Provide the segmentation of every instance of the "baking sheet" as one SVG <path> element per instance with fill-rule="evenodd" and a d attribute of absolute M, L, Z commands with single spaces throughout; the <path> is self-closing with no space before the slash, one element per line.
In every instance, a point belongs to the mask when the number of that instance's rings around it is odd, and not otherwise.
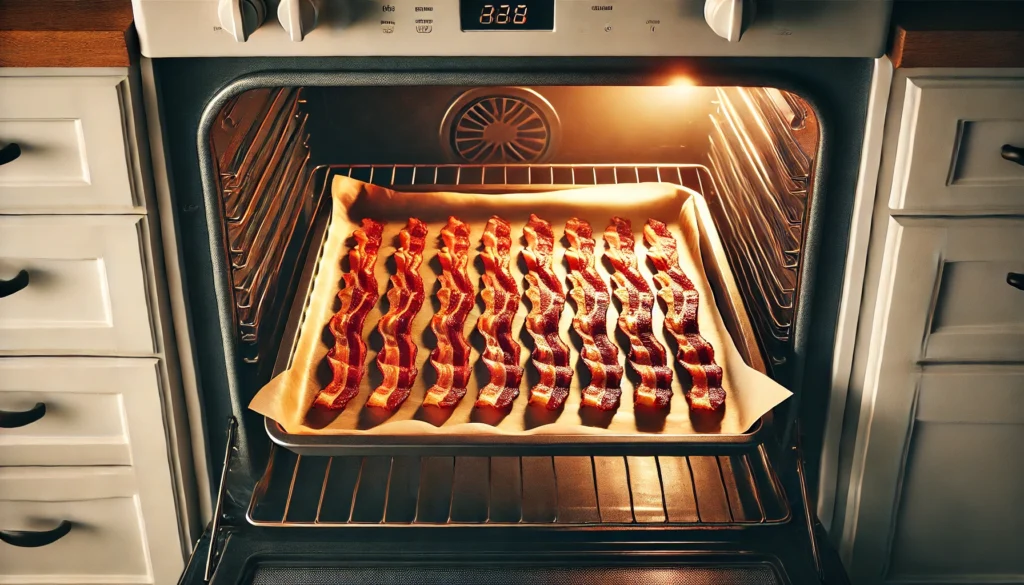
<path fill-rule="evenodd" d="M 765 414 L 791 395 L 789 391 L 744 363 L 720 315 L 700 259 L 695 192 L 672 184 L 644 183 L 525 194 L 402 193 L 336 175 L 332 184 L 332 215 L 289 369 L 272 379 L 251 401 L 250 408 L 277 422 L 288 434 L 348 436 L 357 435 L 613 435 L 656 433 L 676 436 L 717 434 L 736 435 L 745 433 Z M 691 413 L 683 394 L 690 382 L 683 366 L 676 365 L 670 409 L 633 412 L 633 385 L 639 379 L 627 364 L 620 407 L 611 413 L 581 407 L 581 391 L 590 375 L 579 355 L 581 341 L 572 328 L 574 305 L 568 299 L 558 327 L 569 347 L 576 372 L 564 409 L 554 412 L 528 404 L 529 389 L 538 377 L 530 362 L 531 340 L 523 326 L 529 305 L 525 295 L 513 323 L 513 332 L 522 345 L 521 362 L 526 369 L 520 395 L 507 414 L 473 407 L 478 389 L 487 384 L 489 374 L 480 357 L 483 343 L 474 326 L 484 307 L 479 297 L 464 330 L 473 347 L 474 374 L 466 397 L 453 409 L 422 408 L 421 400 L 436 378 L 428 357 L 436 341 L 428 323 L 439 305 L 435 297 L 441 267 L 436 257 L 441 245 L 440 230 L 452 214 L 471 225 L 470 276 L 479 283 L 484 269 L 479 257 L 479 240 L 488 217 L 499 214 L 513 225 L 512 272 L 525 290 L 522 229 L 532 212 L 552 223 L 556 236 L 561 236 L 566 220 L 576 216 L 593 224 L 599 252 L 604 249 L 603 232 L 613 215 L 632 220 L 641 270 L 655 291 L 641 230 L 649 217 L 666 222 L 679 243 L 680 264 L 696 285 L 701 299 L 699 318 L 701 333 L 716 349 L 716 362 L 724 368 L 725 408 L 720 413 Z M 368 343 L 367 370 L 358 394 L 341 413 L 308 412 L 317 394 L 331 379 L 324 357 L 334 340 L 326 325 L 340 305 L 337 296 L 347 264 L 351 233 L 365 216 L 387 222 L 377 264 L 381 300 L 367 318 L 363 334 Z M 421 273 L 428 298 L 412 326 L 419 349 L 417 362 L 420 372 L 409 399 L 393 414 L 363 406 L 382 378 L 374 360 L 383 343 L 375 325 L 387 308 L 386 294 L 398 233 L 409 217 L 418 217 L 430 227 Z M 615 326 L 619 308 L 615 300 L 608 314 L 609 334 L 618 341 L 620 362 L 625 365 L 628 343 Z M 663 307 L 656 305 L 652 321 L 656 336 L 674 356 L 676 344 L 665 339 Z M 567 266 L 563 258 L 567 244 L 563 237 L 556 248 L 554 269 L 568 289 Z M 598 272 L 610 284 L 609 270 L 599 253 Z"/>

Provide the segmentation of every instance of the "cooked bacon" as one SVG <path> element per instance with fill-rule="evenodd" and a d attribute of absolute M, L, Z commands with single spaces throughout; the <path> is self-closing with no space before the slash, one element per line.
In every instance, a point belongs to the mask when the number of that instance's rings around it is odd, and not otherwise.
<path fill-rule="evenodd" d="M 442 268 L 440 279 L 441 287 L 436 295 L 442 307 L 431 319 L 431 327 L 437 339 L 437 347 L 431 352 L 430 361 L 437 373 L 437 381 L 428 391 L 422 403 L 426 406 L 448 407 L 456 405 L 465 395 L 472 370 L 470 363 L 471 347 L 464 334 L 464 324 L 475 302 L 475 286 L 468 276 L 467 267 L 469 256 L 469 226 L 453 215 L 442 230 L 441 235 L 444 245 L 438 255 Z"/>
<path fill-rule="evenodd" d="M 657 220 L 649 219 L 644 229 L 644 234 L 649 250 L 648 254 L 657 270 L 655 280 L 659 287 L 658 295 L 665 301 L 667 308 L 665 322 L 665 329 L 674 336 L 679 346 L 677 357 L 692 378 L 692 386 L 686 395 L 692 409 L 711 412 L 724 406 L 726 392 L 722 387 L 723 369 L 714 362 L 714 348 L 700 335 L 698 320 L 699 294 L 693 283 L 680 268 L 676 241 L 665 224 Z"/>
<path fill-rule="evenodd" d="M 383 231 L 383 223 L 364 218 L 360 228 L 352 232 L 357 244 L 349 252 L 349 271 L 343 275 L 344 287 L 337 294 L 342 306 L 329 322 L 329 328 L 335 340 L 326 357 L 333 374 L 332 380 L 316 397 L 313 406 L 333 410 L 343 410 L 348 402 L 358 394 L 359 385 L 365 373 L 366 347 L 362 333 L 366 317 L 379 300 L 378 285 L 374 271 Z"/>
<path fill-rule="evenodd" d="M 652 312 L 656 298 L 638 268 L 634 239 L 630 221 L 614 216 L 605 233 L 607 248 L 606 255 L 614 269 L 612 276 L 615 296 L 620 300 L 622 308 L 617 321 L 619 329 L 628 337 L 630 343 L 629 360 L 633 368 L 640 376 L 641 380 L 634 393 L 634 403 L 639 406 L 662 408 L 668 405 L 671 399 L 672 369 L 668 366 L 665 348 L 654 338 L 652 326 Z"/>
<path fill-rule="evenodd" d="M 550 223 L 532 214 L 524 230 L 527 246 L 522 252 L 528 269 L 526 277 L 529 286 L 526 293 L 531 303 L 531 309 L 526 320 L 526 327 L 535 342 L 532 360 L 541 377 L 531 390 L 530 403 L 544 406 L 551 411 L 561 408 L 567 398 L 573 374 L 569 361 L 569 349 L 559 336 L 558 327 L 565 300 L 565 293 L 561 282 L 552 269 L 554 236 Z"/>
<path fill-rule="evenodd" d="M 620 386 L 624 371 L 618 360 L 618 350 L 607 334 L 607 314 L 610 304 L 609 288 L 595 269 L 595 242 L 591 225 L 587 222 L 573 217 L 565 225 L 565 234 L 570 244 L 565 256 L 570 267 L 569 278 L 573 287 L 570 293 L 576 304 L 576 312 L 573 322 L 574 328 L 583 340 L 582 357 L 591 374 L 590 384 L 582 390 L 582 404 L 604 410 L 613 410 L 619 405 L 621 391 Z"/>
<path fill-rule="evenodd" d="M 396 272 L 391 278 L 392 286 L 387 295 L 390 305 L 388 312 L 379 320 L 378 329 L 384 339 L 384 346 L 377 356 L 376 360 L 384 379 L 367 400 L 367 406 L 395 411 L 408 397 L 418 373 L 416 362 L 418 348 L 412 337 L 412 323 L 422 306 L 425 297 L 423 281 L 419 274 L 427 231 L 426 225 L 418 219 L 411 218 L 399 234 L 400 245 L 393 255 L 396 265 Z"/>
<path fill-rule="evenodd" d="M 516 282 L 509 270 L 511 243 L 511 225 L 505 220 L 495 215 L 488 220 L 482 237 L 483 249 L 481 256 L 486 270 L 482 278 L 485 288 L 481 294 L 486 308 L 476 325 L 486 342 L 482 358 L 490 374 L 490 382 L 480 390 L 475 406 L 505 409 L 519 396 L 519 389 L 524 369 L 519 365 L 521 348 L 512 336 L 512 320 L 519 306 L 520 293 Z"/>

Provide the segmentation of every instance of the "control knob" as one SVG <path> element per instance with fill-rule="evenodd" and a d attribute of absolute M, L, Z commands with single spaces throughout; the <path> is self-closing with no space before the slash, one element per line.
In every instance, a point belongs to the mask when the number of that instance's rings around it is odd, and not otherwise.
<path fill-rule="evenodd" d="M 251 33 L 257 29 L 264 21 L 266 16 L 264 0 L 219 0 L 218 7 L 218 16 L 222 29 L 230 34 L 238 42 L 245 42 Z"/>
<path fill-rule="evenodd" d="M 281 0 L 277 12 L 278 19 L 292 41 L 302 41 L 305 35 L 315 27 L 321 10 L 320 2 L 316 0 Z"/>
<path fill-rule="evenodd" d="M 746 29 L 753 20 L 754 14 L 754 4 L 752 0 L 705 0 L 704 11 L 705 20 L 713 31 L 719 36 L 731 42 L 738 42 Z"/>

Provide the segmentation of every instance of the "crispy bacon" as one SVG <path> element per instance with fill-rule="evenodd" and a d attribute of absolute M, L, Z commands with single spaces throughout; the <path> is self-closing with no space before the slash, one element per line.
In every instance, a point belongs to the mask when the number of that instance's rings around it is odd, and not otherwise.
<path fill-rule="evenodd" d="M 639 270 L 635 250 L 635 244 L 630 221 L 614 216 L 605 233 L 607 248 L 606 255 L 614 269 L 612 276 L 615 296 L 620 300 L 622 307 L 617 323 L 619 328 L 628 338 L 630 343 L 629 360 L 633 368 L 640 376 L 641 380 L 634 393 L 634 403 L 639 406 L 662 408 L 668 405 L 671 399 L 672 369 L 668 366 L 665 348 L 654 338 L 652 326 L 652 314 L 655 296 Z"/>
<path fill-rule="evenodd" d="M 467 267 L 469 256 L 469 228 L 467 224 L 453 216 L 442 230 L 441 235 L 444 245 L 438 255 L 442 268 L 440 279 L 441 287 L 437 294 L 441 307 L 431 320 L 431 327 L 437 339 L 437 347 L 431 352 L 430 360 L 437 373 L 437 381 L 428 391 L 422 403 L 426 406 L 448 407 L 456 405 L 465 395 L 472 370 L 470 363 L 471 347 L 464 334 L 464 324 L 475 302 L 475 286 L 468 276 Z"/>
<path fill-rule="evenodd" d="M 426 225 L 418 219 L 410 218 L 406 227 L 399 232 L 400 244 L 394 255 L 397 270 L 391 278 L 392 286 L 387 295 L 390 305 L 388 312 L 379 320 L 378 329 L 384 339 L 384 346 L 377 356 L 376 360 L 384 379 L 367 400 L 367 406 L 395 411 L 408 397 L 418 372 L 416 361 L 418 348 L 412 337 L 412 323 L 422 306 L 425 297 L 423 281 L 419 274 L 427 231 Z"/>
<path fill-rule="evenodd" d="M 621 393 L 620 386 L 624 371 L 618 360 L 618 350 L 607 334 L 607 314 L 610 304 L 609 288 L 595 269 L 595 242 L 591 225 L 587 222 L 573 217 L 565 225 L 565 234 L 570 244 L 566 256 L 570 268 L 569 277 L 573 287 L 570 293 L 576 304 L 576 312 L 573 322 L 574 328 L 583 340 L 581 355 L 591 374 L 590 384 L 582 390 L 582 404 L 604 410 L 613 410 L 618 406 Z"/>
<path fill-rule="evenodd" d="M 714 348 L 700 335 L 698 320 L 699 294 L 693 283 L 680 268 L 676 241 L 665 224 L 657 220 L 649 219 L 644 229 L 644 234 L 649 250 L 648 254 L 657 270 L 655 280 L 659 287 L 658 295 L 665 301 L 667 308 L 665 322 L 665 329 L 674 336 L 679 345 L 677 357 L 692 378 L 693 384 L 686 396 L 692 408 L 704 411 L 714 411 L 724 406 L 726 392 L 722 387 L 723 369 L 714 362 Z"/>
<path fill-rule="evenodd" d="M 524 230 L 527 246 L 522 252 L 528 269 L 526 277 L 529 286 L 526 293 L 531 303 L 531 309 L 527 317 L 526 327 L 533 338 L 535 346 L 532 356 L 533 363 L 540 375 L 539 383 L 531 389 L 530 403 L 542 405 L 551 410 L 560 409 L 567 398 L 573 374 L 569 361 L 569 349 L 559 336 L 558 327 L 565 300 L 565 294 L 562 284 L 552 269 L 554 236 L 550 223 L 532 214 Z"/>
<path fill-rule="evenodd" d="M 344 287 L 337 293 L 342 306 L 329 322 L 329 328 L 335 340 L 326 357 L 334 378 L 317 396 L 314 402 L 315 407 L 337 410 L 344 409 L 348 402 L 358 394 L 359 385 L 365 373 L 366 347 L 362 333 L 366 317 L 379 300 L 378 285 L 374 271 L 383 231 L 383 223 L 364 218 L 360 228 L 355 230 L 352 236 L 357 243 L 349 252 L 350 270 L 343 275 Z"/>
<path fill-rule="evenodd" d="M 490 373 L 490 382 L 480 390 L 475 406 L 502 409 L 508 408 L 518 396 L 523 370 L 519 363 L 521 348 L 512 336 L 512 320 L 519 306 L 520 293 L 516 282 L 509 270 L 511 243 L 511 225 L 505 220 L 495 215 L 488 220 L 482 237 L 483 249 L 481 255 L 485 268 L 483 277 L 484 289 L 481 294 L 486 308 L 476 325 L 486 342 L 482 358 Z"/>

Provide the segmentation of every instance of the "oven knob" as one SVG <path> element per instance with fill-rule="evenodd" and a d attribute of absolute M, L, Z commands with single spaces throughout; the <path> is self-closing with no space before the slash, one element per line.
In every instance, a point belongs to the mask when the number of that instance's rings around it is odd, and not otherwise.
<path fill-rule="evenodd" d="M 736 42 L 740 40 L 742 34 L 753 19 L 754 5 L 751 0 L 705 0 L 704 11 L 705 20 L 713 31 L 719 36 L 731 42 Z"/>
<path fill-rule="evenodd" d="M 313 0 L 281 0 L 277 10 L 278 20 L 287 32 L 292 41 L 302 41 L 305 35 L 316 26 L 320 10 L 320 2 Z"/>
<path fill-rule="evenodd" d="M 222 29 L 230 34 L 238 42 L 245 42 L 251 33 L 257 29 L 266 19 L 264 0 L 219 0 L 218 9 L 218 16 Z"/>

